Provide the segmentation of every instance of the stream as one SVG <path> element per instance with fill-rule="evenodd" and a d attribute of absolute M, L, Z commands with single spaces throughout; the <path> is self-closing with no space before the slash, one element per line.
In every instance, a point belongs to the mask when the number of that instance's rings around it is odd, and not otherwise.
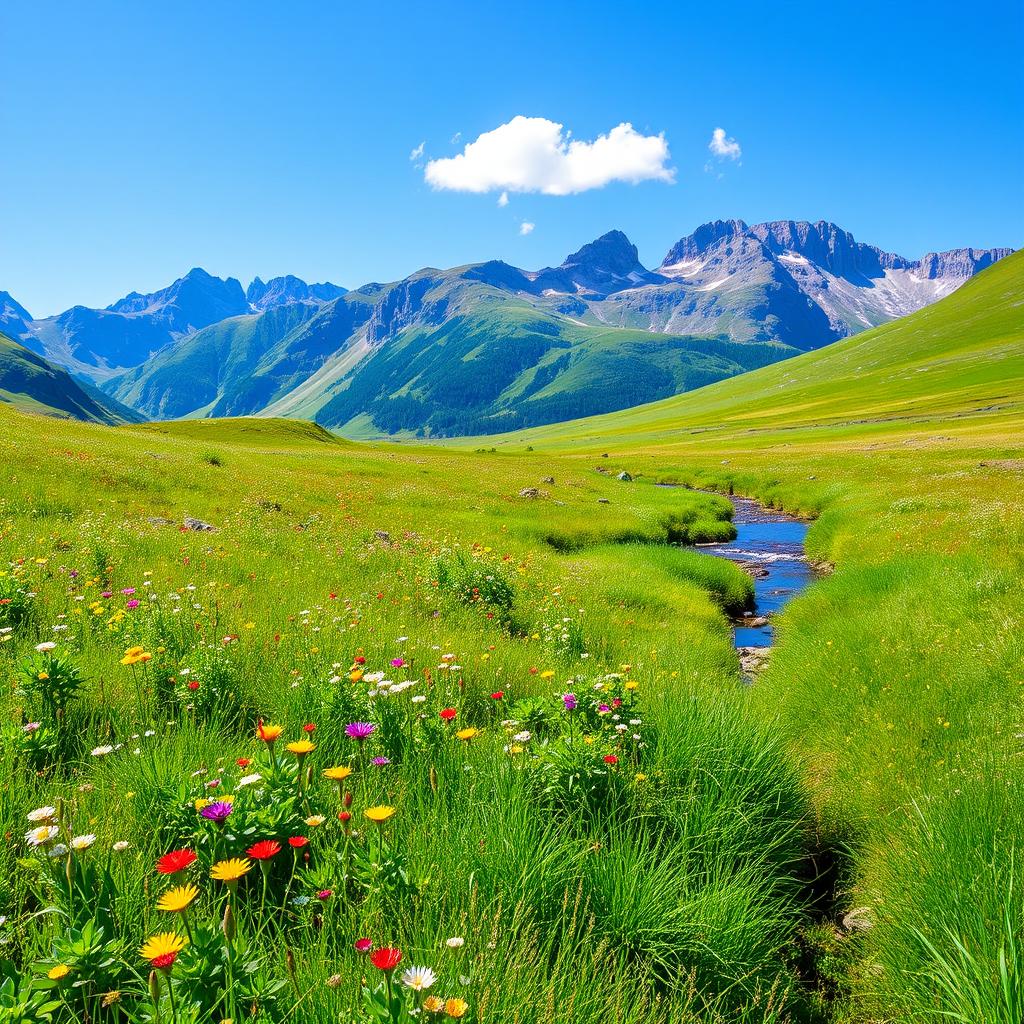
<path fill-rule="evenodd" d="M 766 654 L 773 641 L 771 618 L 794 596 L 807 587 L 814 580 L 814 571 L 806 558 L 804 544 L 809 523 L 768 508 L 751 499 L 729 495 L 734 508 L 733 523 L 738 534 L 732 542 L 697 545 L 704 552 L 735 562 L 754 577 L 755 608 L 734 624 L 734 642 L 739 651 L 755 661 L 761 660 L 758 654 Z"/>

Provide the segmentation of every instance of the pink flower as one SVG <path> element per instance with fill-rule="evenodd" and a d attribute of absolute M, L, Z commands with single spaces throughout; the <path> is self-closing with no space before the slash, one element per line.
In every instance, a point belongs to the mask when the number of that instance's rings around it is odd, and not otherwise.
<path fill-rule="evenodd" d="M 130 599 L 126 604 L 126 609 L 132 610 L 139 607 L 140 603 L 137 599 Z"/>
<path fill-rule="evenodd" d="M 360 953 L 367 953 L 373 948 L 373 943 L 371 939 L 367 938 L 359 938 L 354 944 L 355 950 Z"/>
<path fill-rule="evenodd" d="M 397 657 L 391 660 L 391 666 L 396 668 L 400 668 L 405 665 L 405 661 L 402 657 Z"/>

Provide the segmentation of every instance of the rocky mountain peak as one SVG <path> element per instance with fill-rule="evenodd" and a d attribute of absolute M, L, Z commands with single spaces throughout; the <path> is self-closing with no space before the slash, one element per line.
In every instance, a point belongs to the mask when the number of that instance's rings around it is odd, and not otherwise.
<path fill-rule="evenodd" d="M 716 245 L 724 239 L 730 239 L 749 235 L 749 229 L 744 221 L 737 219 L 717 220 L 700 225 L 691 234 L 680 239 L 668 252 L 662 264 L 663 268 L 682 262 L 697 259 L 705 255 Z"/>

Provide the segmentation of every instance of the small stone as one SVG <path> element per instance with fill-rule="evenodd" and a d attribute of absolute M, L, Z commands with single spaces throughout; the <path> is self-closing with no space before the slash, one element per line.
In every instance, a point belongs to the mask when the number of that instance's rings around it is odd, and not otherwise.
<path fill-rule="evenodd" d="M 543 478 L 541 482 L 548 485 L 555 485 L 555 479 L 553 476 L 549 476 Z"/>
<path fill-rule="evenodd" d="M 156 516 L 147 517 L 147 521 L 150 525 L 157 526 L 173 525 L 173 520 L 164 517 Z"/>
<path fill-rule="evenodd" d="M 605 504 L 610 504 L 610 500 L 602 497 L 597 499 L 598 503 Z"/>
<path fill-rule="evenodd" d="M 391 536 L 386 530 L 376 530 L 374 534 L 375 538 L 382 543 L 387 544 L 391 544 Z"/>
<path fill-rule="evenodd" d="M 633 478 L 631 474 L 624 470 L 617 474 L 616 479 L 622 482 L 632 482 Z"/>
<path fill-rule="evenodd" d="M 534 487 L 524 487 L 519 493 L 519 498 L 536 499 L 540 497 L 540 491 Z"/>
<path fill-rule="evenodd" d="M 182 524 L 185 529 L 200 532 L 214 532 L 215 526 L 192 517 L 185 517 Z"/>

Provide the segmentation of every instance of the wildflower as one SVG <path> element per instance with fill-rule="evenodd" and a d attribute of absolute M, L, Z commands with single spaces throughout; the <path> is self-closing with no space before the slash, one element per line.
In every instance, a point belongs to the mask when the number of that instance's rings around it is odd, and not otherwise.
<path fill-rule="evenodd" d="M 94 757 L 100 757 L 105 756 L 113 752 L 114 747 L 110 745 L 102 745 L 92 749 L 91 754 Z"/>
<path fill-rule="evenodd" d="M 402 960 L 402 954 L 399 949 L 391 947 L 383 947 L 373 951 L 370 958 L 372 964 L 379 969 L 386 972 L 394 970 Z"/>
<path fill-rule="evenodd" d="M 76 852 L 83 852 L 91 847 L 96 841 L 96 834 L 85 834 L 72 838 L 71 843 L 71 848 Z"/>
<path fill-rule="evenodd" d="M 56 817 L 56 808 L 52 806 L 42 806 L 29 812 L 27 816 L 28 821 L 32 823 L 48 823 Z"/>
<path fill-rule="evenodd" d="M 308 843 L 308 838 L 303 836 L 293 836 L 288 839 L 288 843 L 292 848 L 297 850 L 305 847 Z"/>
<path fill-rule="evenodd" d="M 39 847 L 48 845 L 56 839 L 60 831 L 57 825 L 46 825 L 30 830 L 25 834 L 26 841 L 30 846 Z"/>
<path fill-rule="evenodd" d="M 315 828 L 323 824 L 326 820 L 325 816 L 316 814 L 315 814 L 305 818 L 305 823 L 308 827 Z"/>
<path fill-rule="evenodd" d="M 636 681 L 631 680 L 624 683 L 624 688 L 628 691 L 633 691 L 637 689 L 639 685 Z"/>
<path fill-rule="evenodd" d="M 238 758 L 235 763 L 238 767 L 244 769 L 248 767 L 251 763 L 251 759 L 245 758 Z"/>
<path fill-rule="evenodd" d="M 296 741 L 286 745 L 286 749 L 300 760 L 310 753 L 315 749 L 315 745 L 307 739 Z"/>
<path fill-rule="evenodd" d="M 569 711 L 577 709 L 577 700 L 574 693 L 565 693 L 562 698 L 565 710 Z"/>
<path fill-rule="evenodd" d="M 112 846 L 112 850 L 119 853 L 124 852 L 130 848 L 130 842 L 123 840 L 115 842 Z"/>
<path fill-rule="evenodd" d="M 383 824 L 396 813 L 396 807 L 385 805 L 378 805 L 364 810 L 364 816 L 371 821 L 379 825 Z"/>
<path fill-rule="evenodd" d="M 333 974 L 324 982 L 328 987 L 334 989 L 339 987 L 342 982 L 342 976 L 339 974 Z"/>
<path fill-rule="evenodd" d="M 470 741 L 479 734 L 480 730 L 472 727 L 468 727 L 458 731 L 455 736 L 462 741 Z"/>
<path fill-rule="evenodd" d="M 211 868 L 210 875 L 212 879 L 229 883 L 236 882 L 251 870 L 253 864 L 248 859 L 236 858 L 230 858 L 219 862 Z"/>
<path fill-rule="evenodd" d="M 53 966 L 47 973 L 47 977 L 51 980 L 60 980 L 67 976 L 70 972 L 70 967 L 64 963 Z"/>
<path fill-rule="evenodd" d="M 468 1010 L 468 1003 L 464 1000 L 460 998 L 450 998 L 445 1002 L 444 1009 L 444 1013 L 451 1018 L 457 1019 L 463 1017 Z"/>
<path fill-rule="evenodd" d="M 517 743 L 527 743 L 531 738 L 532 734 L 528 731 L 525 730 L 515 734 L 512 738 Z"/>
<path fill-rule="evenodd" d="M 303 730 L 307 735 L 311 735 L 315 731 L 317 727 L 315 723 L 307 723 L 303 725 Z"/>
<path fill-rule="evenodd" d="M 401 976 L 401 984 L 414 991 L 423 991 L 431 987 L 437 979 L 435 973 L 429 967 L 411 966 Z"/>
<path fill-rule="evenodd" d="M 257 842 L 246 850 L 247 856 L 258 861 L 266 861 L 276 856 L 281 850 L 281 844 L 275 840 L 270 839 Z"/>
<path fill-rule="evenodd" d="M 238 781 L 236 788 L 242 788 L 255 783 L 261 781 L 262 777 L 259 773 L 254 773 L 241 777 Z"/>
<path fill-rule="evenodd" d="M 120 1002 L 121 996 L 120 990 L 111 990 L 104 994 L 101 1001 L 101 1006 L 107 1008 Z"/>
<path fill-rule="evenodd" d="M 326 902 L 332 895 L 332 890 L 328 889 L 324 889 L 317 892 L 317 897 L 321 902 Z"/>
<path fill-rule="evenodd" d="M 35 651 L 42 653 L 48 652 L 56 648 L 56 643 L 51 641 L 46 641 L 35 646 Z"/>
<path fill-rule="evenodd" d="M 618 757 L 613 754 L 608 754 L 603 757 L 603 761 L 607 764 L 614 765 L 618 763 Z"/>
<path fill-rule="evenodd" d="M 169 970 L 175 961 L 178 955 L 187 943 L 187 939 L 171 931 L 157 934 L 148 939 L 140 950 L 140 956 L 149 961 L 155 969 L 164 970 Z"/>
<path fill-rule="evenodd" d="M 279 738 L 283 731 L 283 727 L 279 725 L 269 723 L 265 724 L 260 718 L 257 728 L 257 737 L 270 746 Z"/>
<path fill-rule="evenodd" d="M 202 817 L 212 821 L 218 825 L 222 825 L 233 811 L 232 802 L 221 800 L 204 806 L 199 812 Z"/>
<path fill-rule="evenodd" d="M 548 679 L 553 678 L 555 674 L 553 670 L 545 670 L 540 673 L 540 679 Z"/>
<path fill-rule="evenodd" d="M 332 781 L 341 782 L 348 778 L 352 773 L 352 768 L 348 766 L 334 766 L 324 770 L 322 773 L 324 777 Z"/>
<path fill-rule="evenodd" d="M 491 694 L 491 698 L 496 701 L 503 699 L 504 695 L 504 691 L 497 691 Z"/>
<path fill-rule="evenodd" d="M 461 948 L 465 942 L 464 938 L 457 936 L 452 936 L 445 941 L 448 948 L 453 949 Z"/>
<path fill-rule="evenodd" d="M 391 763 L 389 758 L 382 756 L 378 756 L 373 758 L 372 758 L 370 763 L 374 766 L 381 767 L 389 765 Z"/>
<path fill-rule="evenodd" d="M 647 776 L 643 773 L 637 773 L 634 778 L 634 781 L 638 784 L 645 782 L 647 780 Z"/>
<path fill-rule="evenodd" d="M 451 721 L 455 719 L 458 713 L 456 708 L 446 707 L 439 712 L 439 717 L 446 721 Z"/>
<path fill-rule="evenodd" d="M 190 884 L 173 888 L 165 892 L 159 899 L 157 903 L 157 908 L 162 911 L 172 913 L 184 912 L 198 896 L 200 890 L 194 885 Z"/>
<path fill-rule="evenodd" d="M 403 667 L 406 663 L 404 659 L 400 657 L 397 657 L 392 659 L 390 663 L 392 667 L 399 668 Z"/>
<path fill-rule="evenodd" d="M 158 859 L 156 869 L 159 873 L 168 875 L 175 874 L 184 870 L 197 860 L 197 856 L 192 850 L 182 849 L 169 852 Z"/>
<path fill-rule="evenodd" d="M 351 738 L 359 742 L 361 742 L 368 738 L 375 730 L 376 726 L 374 724 L 365 722 L 354 722 L 348 724 L 345 729 L 346 734 Z"/>
<path fill-rule="evenodd" d="M 368 938 L 359 938 L 354 944 L 355 950 L 360 953 L 367 953 L 372 949 L 373 945 L 372 940 Z"/>

